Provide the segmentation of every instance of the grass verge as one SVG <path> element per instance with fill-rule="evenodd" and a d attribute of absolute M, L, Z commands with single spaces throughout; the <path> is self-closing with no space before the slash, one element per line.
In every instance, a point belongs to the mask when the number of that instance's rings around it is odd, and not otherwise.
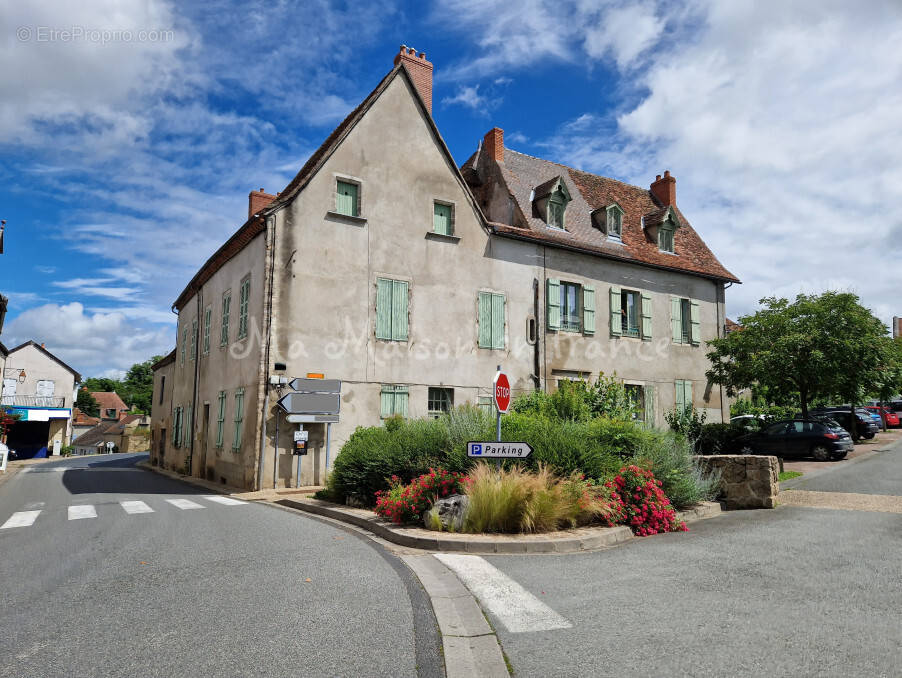
<path fill-rule="evenodd" d="M 779 473 L 778 479 L 780 483 L 803 475 L 803 472 L 793 471 L 783 471 Z"/>

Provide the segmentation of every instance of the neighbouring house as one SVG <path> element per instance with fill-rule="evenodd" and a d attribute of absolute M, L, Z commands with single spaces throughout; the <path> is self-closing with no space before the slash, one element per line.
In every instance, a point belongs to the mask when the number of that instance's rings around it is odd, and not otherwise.
<path fill-rule="evenodd" d="M 892 335 L 894 339 L 902 336 L 902 317 L 898 317 L 894 316 L 892 323 Z"/>
<path fill-rule="evenodd" d="M 100 418 L 90 416 L 81 411 L 78 407 L 73 408 L 72 427 L 72 443 L 75 444 L 79 437 L 96 426 L 100 423 Z"/>
<path fill-rule="evenodd" d="M 81 380 L 80 374 L 46 349 L 44 345 L 29 341 L 9 350 L 3 373 L 3 388 L 0 403 L 9 412 L 20 415 L 20 419 L 9 429 L 7 445 L 18 453 L 20 458 L 38 457 L 59 453 L 61 449 L 70 443 L 72 434 L 71 421 L 76 392 L 76 386 Z"/>
<path fill-rule="evenodd" d="M 119 395 L 115 392 L 91 392 L 91 396 L 95 399 L 99 406 L 99 416 L 102 421 L 118 421 L 129 415 L 129 408 Z"/>
<path fill-rule="evenodd" d="M 742 325 L 728 318 L 725 319 L 724 333 L 729 334 L 735 331 L 742 329 Z"/>
<path fill-rule="evenodd" d="M 376 425 L 389 416 L 431 417 L 467 401 L 490 409 L 492 378 L 499 364 L 507 371 L 515 394 L 555 389 L 561 381 L 616 374 L 630 390 L 646 423 L 663 426 L 666 411 L 690 405 L 706 412 L 710 422 L 729 419 L 728 402 L 720 388 L 706 382 L 705 342 L 724 333 L 726 286 L 739 280 L 721 265 L 676 204 L 676 179 L 666 171 L 644 189 L 506 149 L 501 128 L 490 129 L 471 158 L 458 169 L 432 118 L 432 64 L 421 54 L 402 46 L 392 70 L 328 138 L 281 193 L 251 192 L 247 220 L 204 264 L 172 305 L 178 313 L 176 349 L 154 366 L 152 463 L 243 488 L 290 486 L 299 471 L 302 485 L 322 483 L 331 458 L 359 425 Z M 292 456 L 298 416 L 289 422 L 275 402 L 288 391 L 282 379 L 310 374 L 341 380 L 341 411 L 337 418 L 304 415 L 306 455 Z"/>
<path fill-rule="evenodd" d="M 127 415 L 119 420 L 104 420 L 100 422 L 73 442 L 74 453 L 80 455 L 105 453 L 109 450 L 108 443 L 112 443 L 114 452 L 147 452 L 150 448 L 150 417 L 146 415 Z"/>

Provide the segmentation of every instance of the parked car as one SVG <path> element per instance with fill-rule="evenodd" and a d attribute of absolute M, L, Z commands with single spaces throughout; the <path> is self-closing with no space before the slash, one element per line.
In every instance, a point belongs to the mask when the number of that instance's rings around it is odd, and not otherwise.
<path fill-rule="evenodd" d="M 899 415 L 885 407 L 875 406 L 869 406 L 864 409 L 872 412 L 885 419 L 887 428 L 896 428 L 900 426 L 900 422 Z"/>
<path fill-rule="evenodd" d="M 765 417 L 762 415 L 756 415 L 749 414 L 745 415 L 738 415 L 730 418 L 730 424 L 736 426 L 743 428 L 751 432 L 759 431 L 765 422 Z"/>
<path fill-rule="evenodd" d="M 738 452 L 742 454 L 764 454 L 782 457 L 802 457 L 811 456 L 819 461 L 838 460 L 844 458 L 854 447 L 850 435 L 839 424 L 828 419 L 799 418 L 791 420 L 783 420 L 769 424 L 761 431 L 747 434 L 737 441 Z"/>
<path fill-rule="evenodd" d="M 830 419 L 838 423 L 843 429 L 852 434 L 851 415 L 848 408 L 818 408 L 810 412 L 810 417 L 822 419 Z M 864 415 L 856 411 L 856 429 L 852 440 L 865 439 L 872 439 L 881 428 L 870 416 L 870 414 Z"/>

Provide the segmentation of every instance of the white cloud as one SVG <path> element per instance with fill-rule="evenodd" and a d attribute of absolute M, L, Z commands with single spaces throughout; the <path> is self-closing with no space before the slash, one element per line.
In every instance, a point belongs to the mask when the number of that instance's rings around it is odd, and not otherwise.
<path fill-rule="evenodd" d="M 621 71 L 633 65 L 641 54 L 655 43 L 663 31 L 664 21 L 657 16 L 654 4 L 650 2 L 642 2 L 622 7 L 616 7 L 599 16 L 595 24 L 589 26 L 584 38 L 584 48 L 589 57 L 600 58 L 611 54 Z"/>
<path fill-rule="evenodd" d="M 479 85 L 473 86 L 459 86 L 455 95 L 443 98 L 442 105 L 461 105 L 477 112 L 486 112 L 490 108 L 490 104 L 487 98 L 479 94 Z"/>
<path fill-rule="evenodd" d="M 173 342 L 172 330 L 168 327 L 146 328 L 129 322 L 122 312 L 86 314 L 82 304 L 76 302 L 63 305 L 49 304 L 29 309 L 10 321 L 4 331 L 4 343 L 13 346 L 31 340 L 46 344 L 46 348 L 86 377 L 110 370 L 124 370 L 155 355 L 167 353 Z"/>

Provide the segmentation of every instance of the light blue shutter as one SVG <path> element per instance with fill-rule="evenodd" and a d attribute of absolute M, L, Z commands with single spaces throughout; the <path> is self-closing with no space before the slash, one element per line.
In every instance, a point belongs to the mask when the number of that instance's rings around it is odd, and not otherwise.
<path fill-rule="evenodd" d="M 644 392 L 645 422 L 648 427 L 654 427 L 656 420 L 654 402 L 654 393 L 655 389 L 653 385 L 647 385 L 643 386 Z"/>
<path fill-rule="evenodd" d="M 561 323 L 560 292 L 560 282 L 556 279 L 547 279 L 546 284 L 546 314 L 547 328 L 551 330 L 559 330 Z"/>
<path fill-rule="evenodd" d="M 671 301 L 672 338 L 673 343 L 682 343 L 682 322 L 681 299 L 672 296 Z"/>
<path fill-rule="evenodd" d="M 451 206 L 438 203 L 434 203 L 434 232 L 445 235 L 452 235 L 452 213 Z"/>
<path fill-rule="evenodd" d="M 686 408 L 693 408 L 692 381 L 690 380 L 683 380 L 683 386 L 684 392 L 683 399 Z"/>
<path fill-rule="evenodd" d="M 700 311 L 699 302 L 695 300 L 690 300 L 690 321 L 691 325 L 690 329 L 691 333 L 690 338 L 693 345 L 699 345 L 701 340 L 700 323 Z"/>
<path fill-rule="evenodd" d="M 621 297 L 621 289 L 618 287 L 611 287 L 609 295 L 610 303 L 610 332 L 612 336 L 622 336 L 622 320 Z"/>
<path fill-rule="evenodd" d="M 184 411 L 182 407 L 178 407 L 178 446 L 181 447 L 183 443 L 184 437 Z"/>
<path fill-rule="evenodd" d="M 595 292 L 594 287 L 587 286 L 583 288 L 583 330 L 584 334 L 591 335 L 595 334 Z"/>
<path fill-rule="evenodd" d="M 492 337 L 492 294 L 485 292 L 479 292 L 478 305 L 478 339 L 480 348 L 493 348 Z"/>
<path fill-rule="evenodd" d="M 221 346 L 228 345 L 229 335 L 230 309 L 231 295 L 230 293 L 223 296 L 222 307 L 221 338 Z"/>
<path fill-rule="evenodd" d="M 392 305 L 391 335 L 392 340 L 405 341 L 408 339 L 408 283 L 404 281 L 392 281 Z"/>
<path fill-rule="evenodd" d="M 193 440 L 193 407 L 189 406 L 187 409 L 186 420 L 186 431 L 185 444 L 190 446 Z"/>
<path fill-rule="evenodd" d="M 497 349 L 503 349 L 505 345 L 504 329 L 505 325 L 505 296 L 498 294 L 491 295 L 492 307 L 492 348 Z"/>
<path fill-rule="evenodd" d="M 686 402 L 685 398 L 684 381 L 682 380 L 675 380 L 675 388 L 676 408 L 677 412 L 681 413 L 685 410 Z"/>
<path fill-rule="evenodd" d="M 642 292 L 641 297 L 641 336 L 643 340 L 650 340 L 652 337 L 652 304 L 651 295 Z"/>
<path fill-rule="evenodd" d="M 236 450 L 241 449 L 244 407 L 243 405 L 244 395 L 244 389 L 237 389 L 235 396 L 235 417 L 234 421 L 235 425 L 233 447 Z"/>
<path fill-rule="evenodd" d="M 391 325 L 392 317 L 392 281 L 387 279 L 377 278 L 377 285 L 376 310 L 376 337 L 379 339 L 392 340 L 392 329 Z"/>
<path fill-rule="evenodd" d="M 356 184 L 341 181 L 337 181 L 337 188 L 336 208 L 338 213 L 351 216 L 357 216 L 358 196 L 358 188 Z"/>
<path fill-rule="evenodd" d="M 404 418 L 408 418 L 408 409 L 409 391 L 407 386 L 395 386 L 395 394 L 394 413 L 398 414 Z"/>
<path fill-rule="evenodd" d="M 173 412 L 172 425 L 172 446 L 178 446 L 178 427 L 179 409 L 180 408 L 176 407 Z"/>

